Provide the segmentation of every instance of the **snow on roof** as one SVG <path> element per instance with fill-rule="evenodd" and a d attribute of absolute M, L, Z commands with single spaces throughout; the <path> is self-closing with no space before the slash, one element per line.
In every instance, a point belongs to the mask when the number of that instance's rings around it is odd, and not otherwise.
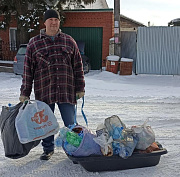
<path fill-rule="evenodd" d="M 82 8 L 85 9 L 108 9 L 109 8 L 107 3 L 106 0 L 96 0 L 94 3 L 86 5 L 82 2 L 82 5 L 86 8 Z M 75 7 L 72 5 L 69 7 L 72 9 L 81 9 L 80 7 Z"/>
<path fill-rule="evenodd" d="M 96 0 L 96 2 L 88 5 L 84 5 L 86 9 L 105 9 L 109 8 L 107 4 L 106 0 Z"/>

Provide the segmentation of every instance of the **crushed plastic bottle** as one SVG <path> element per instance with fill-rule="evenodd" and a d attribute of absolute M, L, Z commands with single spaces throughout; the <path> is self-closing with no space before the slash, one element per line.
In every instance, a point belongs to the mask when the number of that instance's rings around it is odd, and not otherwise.
<path fill-rule="evenodd" d="M 112 142 L 113 154 L 119 154 L 120 150 L 120 147 L 119 142 L 115 141 Z"/>
<path fill-rule="evenodd" d="M 66 141 L 70 144 L 76 147 L 79 147 L 80 143 L 81 145 L 82 137 L 77 134 L 73 132 L 70 132 L 70 131 L 66 133 Z"/>
<path fill-rule="evenodd" d="M 123 158 L 123 159 L 127 159 L 129 157 L 128 153 L 129 154 L 126 149 L 126 147 L 122 144 L 120 144 L 120 147 L 119 156 Z"/>
<path fill-rule="evenodd" d="M 77 150 L 77 147 L 74 146 L 66 142 L 64 144 L 64 148 L 65 148 L 67 153 L 71 155 L 71 153 Z"/>
<path fill-rule="evenodd" d="M 62 147 L 63 141 L 66 141 L 66 134 L 69 130 L 70 131 L 67 127 L 62 127 L 61 129 L 60 127 L 59 133 L 54 142 L 56 147 Z"/>
<path fill-rule="evenodd" d="M 119 139 L 123 139 L 122 132 L 124 128 L 123 127 L 119 127 L 113 126 L 113 135 L 112 136 L 114 140 Z"/>
<path fill-rule="evenodd" d="M 123 146 L 125 145 L 116 141 L 113 141 L 112 145 L 113 149 L 113 154 L 117 154 L 121 157 L 125 159 L 126 159 L 130 156 L 128 155 L 129 153 L 127 151 L 125 146 Z"/>
<path fill-rule="evenodd" d="M 63 141 L 61 137 L 59 136 L 61 135 L 58 135 L 54 142 L 56 147 L 62 147 Z"/>
<path fill-rule="evenodd" d="M 61 129 L 60 127 L 59 134 L 60 136 L 63 141 L 65 141 L 67 133 L 68 132 L 71 130 L 66 127 L 62 127 Z"/>

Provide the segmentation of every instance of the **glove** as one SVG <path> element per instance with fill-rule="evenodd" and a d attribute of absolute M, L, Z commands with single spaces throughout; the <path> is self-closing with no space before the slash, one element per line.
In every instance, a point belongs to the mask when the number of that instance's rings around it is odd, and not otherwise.
<path fill-rule="evenodd" d="M 85 95 L 85 92 L 77 92 L 76 95 L 76 100 L 80 99 L 81 98 Z"/>
<path fill-rule="evenodd" d="M 22 102 L 22 103 L 27 100 L 29 100 L 29 97 L 21 95 L 19 98 L 20 102 Z"/>

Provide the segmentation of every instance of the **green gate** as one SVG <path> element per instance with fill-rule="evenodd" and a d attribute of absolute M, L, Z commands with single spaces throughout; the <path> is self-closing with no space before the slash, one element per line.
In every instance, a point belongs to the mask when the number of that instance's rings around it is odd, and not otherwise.
<path fill-rule="evenodd" d="M 85 43 L 85 55 L 89 57 L 90 59 L 91 69 L 93 70 L 97 70 L 101 69 L 102 65 L 102 42 L 103 28 L 101 27 L 63 27 L 61 28 L 62 32 L 63 32 L 70 35 L 77 41 L 84 41 Z"/>

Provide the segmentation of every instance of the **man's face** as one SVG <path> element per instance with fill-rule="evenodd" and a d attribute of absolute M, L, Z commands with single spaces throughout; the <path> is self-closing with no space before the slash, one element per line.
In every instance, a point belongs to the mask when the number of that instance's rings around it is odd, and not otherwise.
<path fill-rule="evenodd" d="M 55 33 L 56 34 L 58 32 L 60 24 L 60 20 L 57 18 L 50 18 L 46 20 L 44 24 L 45 24 L 46 28 L 46 33 L 48 34 Z"/>

